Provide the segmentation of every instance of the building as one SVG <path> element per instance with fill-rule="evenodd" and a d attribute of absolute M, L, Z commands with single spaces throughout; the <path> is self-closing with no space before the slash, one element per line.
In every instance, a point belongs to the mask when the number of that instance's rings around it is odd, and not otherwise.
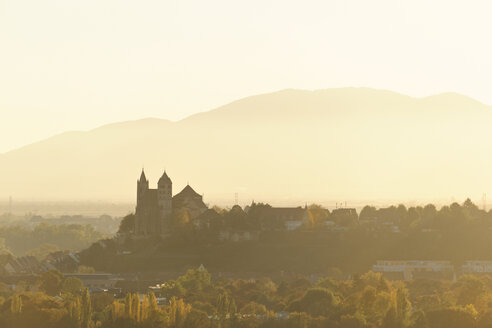
<path fill-rule="evenodd" d="M 143 170 L 142 171 L 140 178 L 137 182 L 137 202 L 135 214 L 135 234 L 140 235 L 164 235 L 169 232 L 170 224 L 172 217 L 174 211 L 185 210 L 190 218 L 193 219 L 207 210 L 207 206 L 203 202 L 202 196 L 197 193 L 188 185 L 179 193 L 173 197 L 172 194 L 172 182 L 168 175 L 164 172 L 157 184 L 157 189 L 150 189 L 148 181 Z"/>
<path fill-rule="evenodd" d="M 337 208 L 332 211 L 330 216 L 330 220 L 333 221 L 338 225 L 345 226 L 349 226 L 353 224 L 357 224 L 358 222 L 358 215 L 356 209 L 352 208 Z"/>
<path fill-rule="evenodd" d="M 260 210 L 259 217 L 262 224 L 262 230 L 283 230 L 285 229 L 289 231 L 295 230 L 308 222 L 308 211 L 307 207 L 294 207 L 290 208 L 286 207 L 265 207 Z"/>
<path fill-rule="evenodd" d="M 492 272 L 492 261 L 467 261 L 462 265 L 461 270 L 463 274 L 491 274 Z"/>
<path fill-rule="evenodd" d="M 80 279 L 84 285 L 84 287 L 88 288 L 91 292 L 105 290 L 115 288 L 116 283 L 122 280 L 114 275 L 109 273 L 68 273 L 64 274 L 64 278 L 72 277 Z"/>
<path fill-rule="evenodd" d="M 77 270 L 80 264 L 80 260 L 77 254 L 73 252 L 67 251 L 56 251 L 58 252 L 53 252 L 48 255 L 44 260 L 44 264 L 49 266 L 51 269 L 55 269 L 64 272 L 73 272 Z M 101 240 L 99 243 L 102 244 Z"/>
<path fill-rule="evenodd" d="M 390 261 L 387 260 L 383 261 L 379 261 L 371 268 L 375 272 L 381 272 L 387 279 L 404 280 L 411 280 L 415 278 L 425 278 L 448 279 L 454 279 L 454 266 L 448 261 L 427 261 L 423 260 L 395 261 Z"/>
<path fill-rule="evenodd" d="M 45 271 L 46 267 L 37 260 L 34 256 L 30 256 L 16 257 L 11 254 L 0 254 L 0 276 L 9 275 L 23 275 L 36 274 Z"/>

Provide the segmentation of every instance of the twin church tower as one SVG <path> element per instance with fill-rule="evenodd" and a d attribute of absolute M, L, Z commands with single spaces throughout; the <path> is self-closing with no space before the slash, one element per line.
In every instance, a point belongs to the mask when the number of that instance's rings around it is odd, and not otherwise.
<path fill-rule="evenodd" d="M 203 203 L 203 197 L 197 193 L 188 185 L 179 193 L 174 196 L 172 194 L 172 182 L 165 171 L 159 180 L 157 185 L 157 189 L 149 189 L 149 180 L 148 182 L 143 169 L 139 180 L 137 180 L 137 202 L 135 214 L 135 234 L 140 235 L 166 235 L 170 230 L 173 211 L 180 210 L 186 210 L 191 220 L 207 210 L 207 206 Z"/>

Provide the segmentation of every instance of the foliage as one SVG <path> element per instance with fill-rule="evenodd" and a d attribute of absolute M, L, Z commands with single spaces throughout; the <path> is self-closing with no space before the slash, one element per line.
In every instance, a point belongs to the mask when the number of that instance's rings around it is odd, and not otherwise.
<path fill-rule="evenodd" d="M 120 223 L 118 233 L 130 233 L 134 231 L 135 227 L 135 215 L 133 214 L 129 214 L 124 217 Z"/>
<path fill-rule="evenodd" d="M 287 328 L 291 327 L 390 328 L 445 328 L 462 327 L 483 328 L 490 327 L 492 320 L 489 304 L 492 294 L 492 283 L 490 277 L 463 275 L 456 282 L 419 279 L 411 281 L 388 281 L 381 274 L 370 272 L 355 276 L 350 280 L 338 280 L 327 277 L 320 278 L 316 286 L 304 277 L 292 278 L 276 283 L 267 278 L 248 280 L 212 279 L 206 270 L 190 270 L 174 281 L 182 287 L 181 296 L 171 296 L 165 304 L 159 306 L 153 293 L 142 295 L 130 293 L 119 299 L 107 294 L 91 294 L 74 278 L 62 278 L 58 272 L 48 272 L 40 278 L 39 286 L 56 297 L 44 293 L 5 291 L 4 301 L 0 301 L 0 327 L 11 328 L 37 327 L 72 328 L 131 328 L 246 327 L 262 327 Z"/>
<path fill-rule="evenodd" d="M 58 295 L 60 292 L 62 288 L 63 274 L 56 270 L 52 270 L 50 271 L 44 272 L 40 277 L 40 289 L 48 295 L 53 296 Z"/>
<path fill-rule="evenodd" d="M 69 277 L 64 280 L 62 284 L 62 292 L 63 292 L 76 296 L 80 296 L 84 290 L 84 286 L 82 281 L 79 279 L 75 277 Z"/>
<path fill-rule="evenodd" d="M 50 243 L 44 243 L 38 247 L 28 251 L 26 251 L 26 255 L 35 257 L 39 260 L 41 261 L 45 259 L 49 254 L 55 252 L 60 251 L 60 249 L 57 245 Z"/>
<path fill-rule="evenodd" d="M 0 240 L 4 240 L 5 244 L 0 241 L 0 252 L 3 248 L 2 245 L 7 246 L 15 255 L 33 255 L 42 260 L 50 252 L 64 249 L 77 250 L 81 250 L 88 247 L 93 243 L 104 237 L 90 225 L 68 224 L 54 225 L 43 222 L 31 229 L 22 225 L 4 226 L 0 227 Z"/>

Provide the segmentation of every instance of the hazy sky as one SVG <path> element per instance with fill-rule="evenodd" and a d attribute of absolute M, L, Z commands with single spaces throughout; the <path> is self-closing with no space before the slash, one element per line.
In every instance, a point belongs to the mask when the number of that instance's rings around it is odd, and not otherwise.
<path fill-rule="evenodd" d="M 355 0 L 289 1 L 250 0 L 246 1 L 214 0 L 203 1 L 47 0 L 0 0 L 0 153 L 66 130 L 88 129 L 110 122 L 147 117 L 157 117 L 177 120 L 195 112 L 207 110 L 241 97 L 288 88 L 316 89 L 349 86 L 364 86 L 389 89 L 416 96 L 422 96 L 447 91 L 464 93 L 492 105 L 492 47 L 490 41 L 492 3 L 488 1 Z"/>

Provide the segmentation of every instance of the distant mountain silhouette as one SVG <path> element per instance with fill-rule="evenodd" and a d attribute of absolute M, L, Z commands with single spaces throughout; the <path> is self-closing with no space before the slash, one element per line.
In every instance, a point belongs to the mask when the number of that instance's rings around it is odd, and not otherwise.
<path fill-rule="evenodd" d="M 423 98 L 415 98 L 388 91 L 363 88 L 344 88 L 313 91 L 287 90 L 244 98 L 210 111 L 197 114 L 177 122 L 151 118 L 106 125 L 87 132 L 68 132 L 0 155 L 0 197 L 52 199 L 134 200 L 136 181 L 143 165 L 153 187 L 164 169 L 169 173 L 177 193 L 188 181 L 199 193 L 204 193 L 206 202 L 232 202 L 236 191 L 244 202 L 251 200 L 300 203 L 313 200 L 397 198 L 401 199 L 478 196 L 492 187 L 492 152 L 488 150 L 491 139 L 492 108 L 465 96 L 449 93 Z"/>

